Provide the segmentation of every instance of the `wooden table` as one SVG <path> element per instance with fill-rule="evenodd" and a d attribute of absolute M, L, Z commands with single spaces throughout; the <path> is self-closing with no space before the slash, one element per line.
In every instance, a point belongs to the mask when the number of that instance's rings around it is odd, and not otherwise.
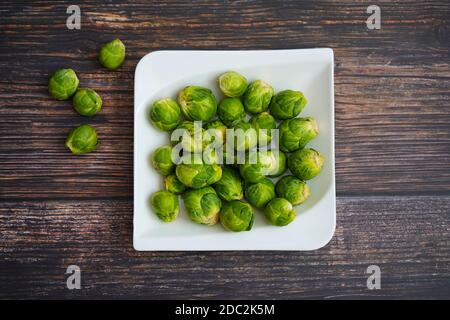
<path fill-rule="evenodd" d="M 180 1 L 81 1 L 81 30 L 66 29 L 67 7 L 75 2 L 23 1 L 1 1 L 0 6 L 0 294 L 0 298 L 256 298 L 450 298 L 450 132 L 449 1 L 376 1 L 381 10 L 381 30 L 369 30 L 366 25 L 368 1 L 298 1 L 226 1 L 219 3 Z M 133 81 L 136 64 L 147 52 L 163 49 L 281 49 L 331 46 L 335 54 L 337 227 L 333 240 L 323 249 L 311 252 L 137 252 L 132 249 L 133 161 Z M 71 67 L 78 73 L 82 86 L 94 88 L 104 98 L 104 108 L 98 116 L 87 120 L 74 112 L 69 102 L 58 102 L 47 95 L 48 74 L 61 67 Z M 97 152 L 84 156 L 72 156 L 64 146 L 65 137 L 72 127 L 86 121 L 98 128 L 101 144 Z M 117 36 L 127 45 L 127 61 L 118 71 L 110 72 L 100 67 L 96 59 L 99 46 Z M 81 267 L 82 290 L 66 289 L 66 267 L 72 263 Z M 368 290 L 366 268 L 373 263 L 381 268 L 381 290 Z"/>

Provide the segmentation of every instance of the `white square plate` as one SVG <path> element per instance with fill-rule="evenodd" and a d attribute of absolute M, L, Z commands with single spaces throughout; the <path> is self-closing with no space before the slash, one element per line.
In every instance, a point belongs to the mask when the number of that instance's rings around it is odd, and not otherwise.
<path fill-rule="evenodd" d="M 310 49 L 258 51 L 157 51 L 148 54 L 141 59 L 136 68 L 135 75 L 134 128 L 134 248 L 141 251 L 192 250 L 312 250 L 320 248 L 327 244 L 334 234 L 336 219 L 335 194 L 334 147 L 334 123 L 333 50 L 326 48 Z M 149 205 L 149 198 L 152 193 L 163 188 L 163 180 L 150 165 L 149 158 L 153 150 L 162 145 L 169 143 L 169 135 L 153 127 L 149 121 L 148 115 L 150 106 L 155 100 L 167 97 L 175 98 L 178 91 L 188 85 L 200 85 L 212 89 L 219 101 L 222 97 L 216 83 L 217 75 L 230 70 L 235 70 L 242 74 L 250 81 L 261 79 L 271 84 L 276 92 L 285 89 L 301 90 L 309 101 L 300 116 L 312 116 L 317 120 L 321 134 L 307 145 L 318 150 L 326 157 L 322 172 L 316 177 L 308 182 L 313 192 L 306 202 L 297 207 L 298 217 L 287 227 L 276 227 L 268 224 L 262 212 L 255 210 L 255 219 L 252 231 L 236 233 L 227 231 L 219 224 L 212 226 L 199 225 L 191 221 L 185 212 L 181 203 L 180 214 L 175 222 L 165 223 L 159 220 Z"/>

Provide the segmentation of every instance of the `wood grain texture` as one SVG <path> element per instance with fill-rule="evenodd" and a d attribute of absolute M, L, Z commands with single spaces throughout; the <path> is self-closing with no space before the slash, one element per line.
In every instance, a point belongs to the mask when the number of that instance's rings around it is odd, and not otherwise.
<path fill-rule="evenodd" d="M 432 298 L 449 297 L 450 116 L 449 1 L 376 1 L 382 11 L 382 30 L 367 30 L 366 25 L 368 1 L 103 1 L 79 2 L 82 14 L 82 30 L 67 30 L 66 9 L 73 1 L 1 1 L 0 6 L 0 230 L 0 297 L 55 297 L 250 298 L 359 297 Z M 149 52 L 164 49 L 281 49 L 331 46 L 335 53 L 336 169 L 338 204 L 338 224 L 336 235 L 326 248 L 313 252 L 282 252 L 136 253 L 131 248 L 133 116 L 133 91 L 134 69 L 140 58 Z M 105 106 L 98 116 L 87 119 L 75 114 L 69 102 L 57 102 L 47 94 L 47 77 L 60 66 L 76 69 L 83 87 L 91 87 L 101 94 Z M 64 147 L 65 137 L 72 127 L 83 122 L 94 124 L 100 136 L 100 147 L 95 153 L 75 158 Z M 116 37 L 122 38 L 127 47 L 127 61 L 114 73 L 103 69 L 95 59 L 100 45 Z M 81 265 L 83 272 L 83 290 L 77 292 L 65 290 L 64 269 L 71 263 Z M 383 269 L 383 291 L 369 292 L 365 286 L 365 268 L 374 262 Z"/>
<path fill-rule="evenodd" d="M 310 252 L 152 252 L 135 252 L 132 247 L 132 201 L 118 200 L 4 202 L 0 204 L 0 231 L 2 238 L 0 269 L 0 297 L 26 298 L 31 297 L 67 298 L 72 297 L 90 298 L 113 297 L 168 298 L 265 298 L 364 298 L 373 297 L 396 298 L 448 298 L 450 293 L 448 282 L 450 275 L 450 197 L 341 197 L 338 201 L 338 225 L 335 236 L 325 248 Z M 82 290 L 66 290 L 64 271 L 70 263 L 81 267 Z M 366 288 L 366 268 L 373 263 L 381 267 L 381 291 L 371 291 Z"/>
<path fill-rule="evenodd" d="M 131 198 L 133 86 L 134 68 L 141 57 L 150 51 L 164 49 L 265 49 L 315 47 L 332 47 L 335 53 L 336 143 L 337 194 L 450 194 L 450 82 L 448 21 L 449 5 L 445 1 L 405 2 L 379 2 L 382 12 L 382 29 L 370 31 L 365 26 L 367 2 L 302 1 L 258 2 L 254 1 L 196 2 L 133 2 L 111 1 L 100 6 L 94 1 L 82 1 L 82 30 L 68 30 L 65 26 L 67 4 L 41 1 L 26 2 L 4 1 L 0 4 L 2 15 L 0 23 L 2 36 L 0 47 L 2 78 L 0 82 L 1 119 L 0 136 L 0 198 L 9 199 L 102 197 Z M 70 66 L 78 72 L 82 85 L 97 89 L 104 99 L 104 108 L 98 116 L 88 119 L 76 115 L 68 102 L 57 102 L 47 95 L 47 79 L 50 73 L 61 66 Z M 102 145 L 95 154 L 78 158 L 71 156 L 63 146 L 65 137 L 72 127 L 82 121 L 97 125 Z M 113 73 L 102 69 L 96 60 L 98 47 L 113 37 L 119 37 L 126 43 L 128 57 L 123 67 Z"/>

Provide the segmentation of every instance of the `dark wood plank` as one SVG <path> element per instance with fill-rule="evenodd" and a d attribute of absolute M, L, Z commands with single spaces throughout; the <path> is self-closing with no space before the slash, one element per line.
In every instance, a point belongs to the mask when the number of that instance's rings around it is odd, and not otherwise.
<path fill-rule="evenodd" d="M 138 252 L 132 250 L 132 202 L 124 200 L 110 201 L 66 201 L 0 202 L 0 232 L 2 239 L 0 266 L 0 297 L 54 297 L 62 298 L 75 297 L 95 298 L 104 297 L 188 298 L 361 298 L 375 297 L 396 298 L 449 298 L 448 282 L 450 275 L 450 197 L 345 197 L 338 200 L 338 221 L 335 236 L 327 246 L 319 250 L 311 252 Z M 82 290 L 70 290 L 65 287 L 65 270 L 69 264 L 79 265 L 82 271 Z M 366 268 L 374 263 L 381 268 L 381 290 L 371 291 L 366 288 Z"/>
<path fill-rule="evenodd" d="M 365 25 L 367 3 L 350 1 L 223 2 L 213 3 L 204 1 L 188 2 L 131 2 L 113 1 L 100 5 L 95 1 L 82 1 L 82 30 L 68 31 L 65 25 L 67 3 L 3 1 L 0 5 L 2 16 L 0 23 L 0 67 L 2 71 L 0 82 L 0 199 L 67 198 L 130 198 L 132 194 L 132 152 L 133 74 L 135 65 L 141 57 L 150 51 L 161 49 L 276 49 L 326 46 L 334 48 L 336 61 L 335 81 L 336 103 L 336 151 L 337 191 L 339 195 L 390 194 L 450 194 L 450 83 L 448 21 L 449 4 L 445 1 L 382 1 L 378 3 L 382 10 L 382 30 L 369 31 Z M 56 102 L 46 92 L 47 76 L 60 66 L 72 66 L 79 74 L 82 85 L 96 88 L 105 100 L 104 110 L 96 117 L 88 120 L 74 114 L 69 102 Z M 83 157 L 73 157 L 64 149 L 63 140 L 72 127 L 82 121 L 97 125 L 102 143 L 97 152 Z M 127 45 L 128 59 L 123 67 L 114 73 L 102 69 L 96 61 L 98 46 L 113 37 L 121 37 Z"/>

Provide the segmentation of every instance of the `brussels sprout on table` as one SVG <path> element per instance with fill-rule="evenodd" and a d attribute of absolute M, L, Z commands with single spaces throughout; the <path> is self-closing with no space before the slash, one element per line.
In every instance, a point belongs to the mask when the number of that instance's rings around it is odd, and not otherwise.
<path fill-rule="evenodd" d="M 246 114 L 243 106 L 241 102 L 238 98 L 224 98 L 219 104 L 217 110 L 217 114 L 220 119 L 226 126 L 230 127 L 236 124 L 244 119 Z"/>
<path fill-rule="evenodd" d="M 280 161 L 281 157 L 278 153 L 271 150 L 266 151 L 259 151 L 250 153 L 246 158 L 244 163 L 239 166 L 241 176 L 243 177 L 246 182 L 251 183 L 255 183 L 260 181 L 266 176 L 273 174 L 277 174 L 280 170 L 279 166 L 282 166 L 282 161 Z"/>
<path fill-rule="evenodd" d="M 219 218 L 219 212 L 222 204 L 220 199 L 213 188 L 209 186 L 199 189 L 193 189 L 186 192 L 183 196 L 184 204 L 187 212 L 192 221 L 201 224 L 209 225 L 213 225 L 217 223 Z"/>
<path fill-rule="evenodd" d="M 275 187 L 276 193 L 278 197 L 283 198 L 289 201 L 293 206 L 298 205 L 304 202 L 310 195 L 310 189 L 308 185 L 303 181 L 293 176 L 284 176 L 277 182 Z"/>
<path fill-rule="evenodd" d="M 251 83 L 248 87 L 243 97 L 244 107 L 247 112 L 255 114 L 260 113 L 267 110 L 268 108 L 274 92 L 273 88 L 268 84 L 261 80 L 258 80 Z"/>
<path fill-rule="evenodd" d="M 269 178 L 264 178 L 258 182 L 254 183 L 247 183 L 245 189 L 245 197 L 247 201 L 257 208 L 264 208 L 269 201 L 275 198 L 275 188 L 274 184 Z"/>
<path fill-rule="evenodd" d="M 229 71 L 219 76 L 218 81 L 220 89 L 225 96 L 230 97 L 238 97 L 242 96 L 245 92 L 247 88 L 247 79 L 238 73 L 233 71 Z"/>
<path fill-rule="evenodd" d="M 298 178 L 302 180 L 309 180 L 313 178 L 318 175 L 322 168 L 324 163 L 324 157 L 317 151 L 313 149 L 303 149 L 295 152 L 290 155 L 288 159 L 288 166 L 291 172 Z"/>
<path fill-rule="evenodd" d="M 166 177 L 165 177 L 164 181 L 165 189 L 170 192 L 177 195 L 181 194 L 187 190 L 187 188 L 184 184 L 179 181 L 175 174 L 171 174 Z"/>
<path fill-rule="evenodd" d="M 249 122 L 257 132 L 258 144 L 259 147 L 263 147 L 268 145 L 272 139 L 272 130 L 276 128 L 276 122 L 274 118 L 267 112 L 263 112 L 256 115 L 251 118 Z"/>
<path fill-rule="evenodd" d="M 171 146 L 161 146 L 154 151 L 151 157 L 151 162 L 154 169 L 161 174 L 161 175 L 166 176 L 170 174 L 174 171 L 175 165 L 172 160 L 172 150 Z"/>
<path fill-rule="evenodd" d="M 232 127 L 234 136 L 234 149 L 238 151 L 245 151 L 251 149 L 257 145 L 257 135 L 255 130 L 249 122 L 241 121 Z"/>
<path fill-rule="evenodd" d="M 217 108 L 217 102 L 215 97 L 211 90 L 203 87 L 197 86 L 188 86 L 179 92 L 178 97 L 178 102 L 181 107 L 182 114 L 189 120 L 194 121 L 208 121 L 215 115 Z"/>
<path fill-rule="evenodd" d="M 268 176 L 273 177 L 277 177 L 283 174 L 286 170 L 287 164 L 286 166 L 287 159 L 285 153 L 279 150 L 268 150 L 267 153 L 271 160 L 271 167 L 270 165 Z"/>
<path fill-rule="evenodd" d="M 265 215 L 268 220 L 272 224 L 276 226 L 285 226 L 291 223 L 296 217 L 296 212 L 293 207 L 291 203 L 287 200 L 283 198 L 274 198 L 267 204 L 264 210 Z"/>
<path fill-rule="evenodd" d="M 236 232 L 245 231 L 250 231 L 253 225 L 254 217 L 253 210 L 250 204 L 237 200 L 235 200 L 230 202 L 226 202 L 222 207 L 220 214 L 220 221 L 223 227 L 228 230 Z"/>
<path fill-rule="evenodd" d="M 58 100 L 66 100 L 70 98 L 77 90 L 79 84 L 79 80 L 74 70 L 70 69 L 57 69 L 52 75 L 49 80 L 48 85 L 48 91 L 51 96 Z"/>
<path fill-rule="evenodd" d="M 126 52 L 125 46 L 120 39 L 116 39 L 110 42 L 109 42 L 102 46 L 99 52 L 98 58 L 100 63 L 106 68 L 110 70 L 114 70 L 120 67 L 125 60 Z"/>
<path fill-rule="evenodd" d="M 86 116 L 92 116 L 101 110 L 102 104 L 102 99 L 94 90 L 90 89 L 79 89 L 75 94 L 73 100 L 73 106 L 76 111 L 81 115 Z"/>
<path fill-rule="evenodd" d="M 150 200 L 151 206 L 156 214 L 161 220 L 165 222 L 169 222 L 173 221 L 177 218 L 179 211 L 179 204 L 178 197 L 170 192 L 168 191 L 163 190 L 156 192 L 152 195 Z"/>
<path fill-rule="evenodd" d="M 237 200 L 241 200 L 243 197 L 243 182 L 237 170 L 233 168 L 225 165 L 222 169 L 222 176 L 220 180 L 214 184 L 214 188 L 219 196 L 224 200 L 228 201 Z"/>
<path fill-rule="evenodd" d="M 169 98 L 165 98 L 154 102 L 150 111 L 150 119 L 153 125 L 161 130 L 166 131 L 171 131 L 177 127 L 180 123 L 182 119 L 181 116 L 181 111 L 179 106 L 176 101 Z"/>
<path fill-rule="evenodd" d="M 211 164 L 199 163 L 196 161 L 192 163 L 181 163 L 177 165 L 175 170 L 177 178 L 185 185 L 190 188 L 199 189 L 211 185 L 216 182 L 219 181 L 222 175 L 222 170 L 220 166 L 216 164 Z"/>
<path fill-rule="evenodd" d="M 95 130 L 91 125 L 83 124 L 71 130 L 65 142 L 65 146 L 70 149 L 72 153 L 78 155 L 90 152 L 95 150 L 98 144 L 97 134 Z"/>
<path fill-rule="evenodd" d="M 279 145 L 280 149 L 285 152 L 292 152 L 305 147 L 307 143 L 313 139 L 318 135 L 319 129 L 316 121 L 311 117 L 307 117 L 303 118 L 297 118 L 286 120 L 281 123 L 279 127 L 279 137 L 280 135 Z"/>
<path fill-rule="evenodd" d="M 218 138 L 222 144 L 226 141 L 226 134 L 227 126 L 219 120 L 214 120 L 204 125 L 205 133 L 209 135 L 209 136 L 213 136 L 213 140 L 212 138 L 210 142 L 215 141 L 215 138 Z M 215 134 L 210 134 L 208 130 L 214 130 Z"/>
<path fill-rule="evenodd" d="M 307 101 L 302 92 L 298 91 L 289 90 L 285 90 L 276 94 L 273 98 L 269 106 L 270 112 L 274 117 L 281 120 L 290 119 L 295 117 L 301 112 L 305 105 L 306 105 Z"/>
<path fill-rule="evenodd" d="M 173 144 L 180 143 L 183 149 L 188 152 L 194 153 L 198 153 L 202 151 L 210 142 L 211 137 L 205 134 L 205 132 L 203 128 L 195 123 L 190 121 L 183 121 L 180 125 L 179 124 L 173 132 L 172 132 Z"/>

